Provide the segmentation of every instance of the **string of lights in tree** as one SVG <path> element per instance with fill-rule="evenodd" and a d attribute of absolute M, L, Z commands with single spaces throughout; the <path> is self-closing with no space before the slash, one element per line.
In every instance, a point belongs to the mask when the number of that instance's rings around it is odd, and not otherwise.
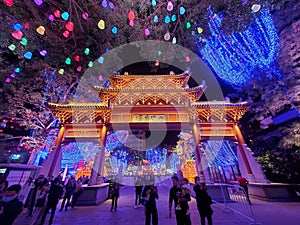
<path fill-rule="evenodd" d="M 211 66 L 218 76 L 236 88 L 241 87 L 245 82 L 251 78 L 255 69 L 271 70 L 275 67 L 272 66 L 276 57 L 279 44 L 278 41 L 278 37 L 272 18 L 266 6 L 265 8 L 256 13 L 258 13 L 253 23 L 245 31 L 238 33 L 234 33 L 230 35 L 224 35 L 220 28 L 222 21 L 222 15 L 215 14 L 210 10 L 209 28 L 212 34 L 209 38 L 205 39 L 201 36 L 197 36 L 197 41 L 202 58 Z"/>

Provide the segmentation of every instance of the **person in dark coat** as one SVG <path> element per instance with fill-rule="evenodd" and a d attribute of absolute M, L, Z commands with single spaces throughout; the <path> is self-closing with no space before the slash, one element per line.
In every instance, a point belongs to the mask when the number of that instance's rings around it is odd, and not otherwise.
<path fill-rule="evenodd" d="M 211 207 L 212 201 L 212 200 L 208 193 L 207 194 L 207 189 L 205 183 L 199 183 L 200 179 L 201 178 L 197 177 L 195 179 L 195 184 L 196 184 L 193 189 L 194 189 L 196 196 L 197 207 L 200 215 L 201 221 L 201 225 L 205 225 L 205 218 L 207 218 L 208 224 L 211 225 L 212 225 L 212 217 L 213 211 Z"/>
<path fill-rule="evenodd" d="M 117 204 L 120 193 L 119 195 L 120 185 L 116 180 L 115 182 L 113 182 L 111 189 L 111 193 L 112 203 L 110 211 L 113 211 L 114 208 L 114 211 L 117 211 Z"/>
<path fill-rule="evenodd" d="M 151 215 L 152 217 L 152 225 L 157 225 L 158 223 L 158 216 L 156 204 L 156 199 L 158 199 L 159 198 L 156 185 L 155 187 L 154 184 L 154 180 L 152 180 L 153 183 L 149 185 L 145 186 L 145 187 L 142 193 L 142 197 L 148 199 L 147 203 L 145 205 L 145 225 L 150 225 L 151 219 Z"/>
<path fill-rule="evenodd" d="M 247 179 L 241 176 L 237 178 L 237 180 L 240 186 L 240 188 L 241 186 L 244 192 L 245 192 L 246 198 L 249 204 L 252 204 L 250 200 L 248 189 L 248 185 L 249 183 Z"/>
<path fill-rule="evenodd" d="M 135 208 L 136 208 L 141 205 L 141 196 L 143 189 L 142 181 L 140 177 L 139 176 L 135 182 Z"/>
<path fill-rule="evenodd" d="M 17 184 L 15 185 L 13 185 L 6 189 L 6 190 L 2 199 L 3 203 L 3 211 L 0 215 L 0 224 L 3 225 L 12 225 L 15 220 L 18 216 L 23 210 L 23 203 L 18 199 L 18 195 L 21 189 L 21 185 Z"/>
<path fill-rule="evenodd" d="M 58 178 L 55 178 L 50 188 L 48 196 L 48 199 L 45 210 L 41 219 L 40 225 L 43 225 L 45 221 L 47 214 L 51 208 L 51 213 L 49 221 L 49 225 L 52 224 L 55 213 L 56 207 L 63 193 L 63 187 L 61 186 Z"/>
<path fill-rule="evenodd" d="M 76 186 L 76 182 L 74 178 L 75 177 L 71 177 L 68 181 L 65 188 L 65 193 L 61 206 L 60 211 L 62 211 L 65 206 L 65 211 L 67 211 L 67 207 L 68 208 L 70 204 L 70 200 L 74 192 Z M 66 205 L 65 203 L 66 201 Z"/>

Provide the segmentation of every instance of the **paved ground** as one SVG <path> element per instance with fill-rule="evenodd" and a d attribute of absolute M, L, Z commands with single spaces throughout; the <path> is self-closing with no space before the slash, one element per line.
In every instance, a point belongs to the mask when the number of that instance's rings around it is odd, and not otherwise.
<path fill-rule="evenodd" d="M 134 209 L 134 187 L 123 187 L 120 192 L 121 198 L 120 196 L 117 212 L 110 212 L 110 208 L 111 200 L 108 200 L 99 206 L 77 207 L 68 211 L 56 212 L 53 225 L 134 225 L 144 225 L 144 207 Z M 252 199 L 253 204 L 252 206 L 257 222 L 262 225 L 294 225 L 299 224 L 300 218 L 300 202 L 287 202 L 283 203 L 273 202 L 268 202 Z M 213 225 L 241 225 L 252 224 L 254 223 L 242 216 L 233 212 L 224 211 L 224 205 L 213 204 L 214 215 L 213 216 Z M 168 194 L 169 186 L 158 185 L 159 199 L 157 202 L 158 207 L 159 225 L 176 225 L 175 216 L 171 218 L 167 218 L 168 210 Z M 190 205 L 192 224 L 200 225 L 199 215 L 197 210 L 195 200 L 192 200 Z M 27 224 L 24 222 L 19 222 L 18 224 L 22 225 Z"/>

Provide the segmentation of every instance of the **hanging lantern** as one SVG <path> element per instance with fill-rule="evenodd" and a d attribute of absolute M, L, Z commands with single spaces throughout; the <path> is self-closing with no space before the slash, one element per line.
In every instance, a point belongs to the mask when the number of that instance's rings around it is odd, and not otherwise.
<path fill-rule="evenodd" d="M 98 58 L 98 61 L 101 65 L 104 61 L 104 58 L 102 56 Z"/>
<path fill-rule="evenodd" d="M 48 17 L 49 20 L 53 22 L 54 20 L 54 15 L 50 14 Z"/>
<path fill-rule="evenodd" d="M 135 21 L 131 20 L 130 19 L 129 24 L 132 28 L 134 26 L 134 22 Z"/>
<path fill-rule="evenodd" d="M 84 12 L 82 15 L 83 19 L 86 20 L 87 20 L 88 16 L 89 16 L 88 13 Z"/>
<path fill-rule="evenodd" d="M 23 37 L 20 42 L 22 45 L 26 46 L 27 44 L 27 39 Z"/>
<path fill-rule="evenodd" d="M 25 53 L 24 56 L 26 59 L 31 59 L 32 57 L 32 53 L 29 51 Z"/>
<path fill-rule="evenodd" d="M 170 33 L 168 32 L 166 32 L 164 36 L 164 40 L 169 41 L 170 39 Z"/>
<path fill-rule="evenodd" d="M 119 29 L 115 26 L 114 26 L 111 31 L 112 31 L 113 34 L 117 34 L 118 30 Z"/>
<path fill-rule="evenodd" d="M 12 35 L 15 39 L 20 40 L 21 40 L 21 39 L 23 35 L 23 33 L 21 31 L 17 30 L 13 32 L 12 31 Z"/>
<path fill-rule="evenodd" d="M 66 58 L 65 63 L 68 65 L 72 64 L 71 63 L 71 59 L 70 58 Z"/>
<path fill-rule="evenodd" d="M 102 7 L 106 8 L 107 6 L 107 2 L 108 1 L 104 0 L 102 2 Z"/>
<path fill-rule="evenodd" d="M 68 12 L 64 12 L 61 14 L 61 18 L 66 21 L 69 19 L 69 13 Z"/>
<path fill-rule="evenodd" d="M 94 62 L 90 61 L 89 60 L 88 67 L 93 67 L 93 63 Z"/>
<path fill-rule="evenodd" d="M 40 26 L 36 29 L 37 33 L 39 33 L 40 35 L 44 35 L 45 31 L 45 27 L 44 26 Z"/>
<path fill-rule="evenodd" d="M 43 1 L 41 0 L 34 0 L 35 4 L 39 6 L 42 5 Z"/>
<path fill-rule="evenodd" d="M 168 11 L 172 11 L 173 9 L 173 5 L 171 1 L 169 1 L 167 5 L 167 9 Z"/>
<path fill-rule="evenodd" d="M 47 51 L 46 50 L 42 50 L 38 53 L 40 53 L 40 55 L 45 56 L 47 55 Z"/>
<path fill-rule="evenodd" d="M 144 31 L 145 35 L 148 36 L 150 35 L 150 31 L 147 27 Z"/>
<path fill-rule="evenodd" d="M 90 51 L 89 47 L 88 49 L 87 47 L 84 51 L 85 54 L 88 55 L 89 55 Z"/>
<path fill-rule="evenodd" d="M 54 16 L 57 18 L 60 18 L 61 14 L 59 10 L 55 10 L 54 12 Z"/>
<path fill-rule="evenodd" d="M 27 22 L 25 22 L 24 27 L 24 28 L 28 29 L 30 26 L 31 25 Z"/>
<path fill-rule="evenodd" d="M 158 21 L 158 16 L 156 14 L 153 19 L 154 23 L 157 23 Z"/>
<path fill-rule="evenodd" d="M 174 38 L 173 36 L 172 43 L 175 44 L 176 44 L 177 41 L 175 36 Z"/>
<path fill-rule="evenodd" d="M 163 21 L 167 24 L 170 23 L 170 18 L 167 14 L 167 16 L 165 16 L 165 20 Z"/>
<path fill-rule="evenodd" d="M 175 14 L 173 14 L 171 18 L 172 22 L 175 22 L 177 18 Z"/>
<path fill-rule="evenodd" d="M 78 66 L 77 69 L 78 72 L 81 72 L 82 68 L 81 66 Z"/>
<path fill-rule="evenodd" d="M 66 30 L 63 32 L 63 36 L 66 38 L 68 38 L 70 34 L 68 30 Z"/>
<path fill-rule="evenodd" d="M 191 24 L 188 20 L 188 22 L 186 22 L 186 27 L 187 29 L 191 28 Z"/>
<path fill-rule="evenodd" d="M 100 20 L 98 23 L 99 30 L 100 29 L 102 30 L 105 29 L 105 24 L 104 20 Z"/>
<path fill-rule="evenodd" d="M 198 27 L 197 30 L 200 35 L 203 31 L 204 30 L 200 27 Z"/>
<path fill-rule="evenodd" d="M 253 12 L 257 12 L 261 9 L 261 5 L 257 4 L 253 4 L 251 8 Z"/>
<path fill-rule="evenodd" d="M 77 54 L 74 58 L 75 61 L 78 62 L 80 61 L 80 56 L 78 55 Z"/>
<path fill-rule="evenodd" d="M 70 22 L 67 22 L 65 26 L 68 31 L 73 31 L 74 27 L 74 23 L 69 21 Z"/>
<path fill-rule="evenodd" d="M 64 69 L 59 69 L 58 73 L 62 75 L 63 73 L 64 75 Z"/>
<path fill-rule="evenodd" d="M 134 20 L 135 18 L 134 12 L 135 11 L 131 10 L 130 11 L 128 14 L 129 21 L 130 20 Z"/>
<path fill-rule="evenodd" d="M 152 0 L 151 2 L 152 6 L 156 6 L 156 0 Z"/>
<path fill-rule="evenodd" d="M 16 48 L 17 47 L 13 44 L 9 45 L 8 48 L 12 51 L 14 51 Z"/>
<path fill-rule="evenodd" d="M 180 13 L 179 11 L 180 15 L 183 15 L 185 13 L 185 9 L 182 5 L 180 8 Z"/>
<path fill-rule="evenodd" d="M 159 62 L 160 61 L 156 60 L 154 65 L 157 66 L 159 66 Z"/>
<path fill-rule="evenodd" d="M 22 30 L 23 27 L 22 26 L 20 23 L 15 23 L 17 24 L 14 24 L 13 28 L 16 30 L 20 30 L 18 31 Z"/>
<path fill-rule="evenodd" d="M 3 0 L 3 1 L 7 6 L 11 7 L 13 5 L 13 1 L 11 0 Z"/>

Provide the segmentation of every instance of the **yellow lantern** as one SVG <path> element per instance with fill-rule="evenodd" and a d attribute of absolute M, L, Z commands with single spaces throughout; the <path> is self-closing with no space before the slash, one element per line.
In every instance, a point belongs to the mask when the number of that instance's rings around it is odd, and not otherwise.
<path fill-rule="evenodd" d="M 45 27 L 44 26 L 40 26 L 36 29 L 37 33 L 39 33 L 40 35 L 44 35 L 45 31 Z"/>
<path fill-rule="evenodd" d="M 100 29 L 102 30 L 105 29 L 105 21 L 104 20 L 100 20 L 98 23 L 99 30 Z"/>

